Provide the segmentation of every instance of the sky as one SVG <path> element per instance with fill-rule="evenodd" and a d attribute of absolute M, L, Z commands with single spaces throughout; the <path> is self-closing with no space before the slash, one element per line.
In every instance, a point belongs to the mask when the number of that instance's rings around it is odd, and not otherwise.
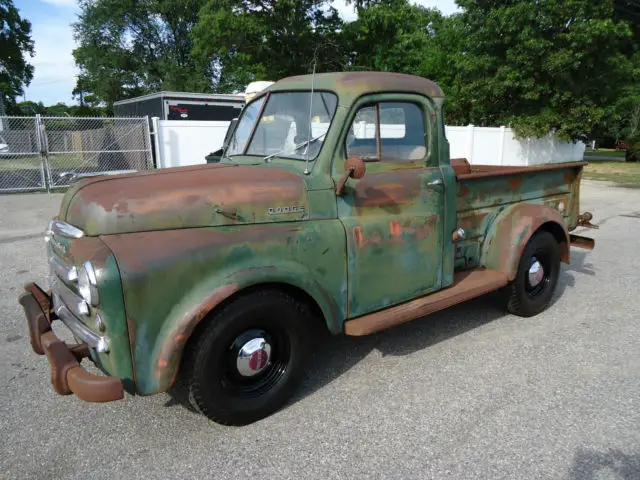
<path fill-rule="evenodd" d="M 14 4 L 19 10 L 21 16 L 32 23 L 32 38 L 35 44 L 35 56 L 27 60 L 35 67 L 34 77 L 31 83 L 25 90 L 25 99 L 36 102 L 42 101 L 46 106 L 61 102 L 69 104 L 74 103 L 71 93 L 75 85 L 75 76 L 79 73 L 71 53 L 75 46 L 71 24 L 77 20 L 77 0 L 14 0 Z M 458 10 L 455 0 L 415 0 L 414 3 L 437 8 L 444 14 L 451 14 Z M 356 18 L 354 8 L 345 4 L 344 0 L 334 0 L 333 4 L 345 20 L 352 20 Z"/>

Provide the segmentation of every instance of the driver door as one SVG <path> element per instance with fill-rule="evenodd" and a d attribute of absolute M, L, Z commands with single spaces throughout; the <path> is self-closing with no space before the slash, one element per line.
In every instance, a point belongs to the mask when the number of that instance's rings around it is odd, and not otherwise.
<path fill-rule="evenodd" d="M 443 178 L 436 159 L 431 159 L 433 126 L 428 119 L 435 118 L 429 99 L 415 95 L 385 95 L 363 99 L 352 111 L 348 120 L 350 126 L 334 159 L 333 175 L 336 180 L 344 171 L 344 163 L 349 156 L 360 156 L 366 163 L 366 173 L 361 180 L 348 179 L 342 195 L 337 197 L 338 215 L 345 228 L 347 239 L 348 281 L 348 318 L 356 317 L 424 295 L 441 287 L 442 276 L 444 204 L 445 200 Z"/>

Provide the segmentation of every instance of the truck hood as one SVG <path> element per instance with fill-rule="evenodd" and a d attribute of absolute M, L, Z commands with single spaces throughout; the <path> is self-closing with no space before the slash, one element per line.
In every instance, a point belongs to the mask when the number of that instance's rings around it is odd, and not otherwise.
<path fill-rule="evenodd" d="M 146 231 L 253 223 L 263 223 L 302 220 L 308 213 L 307 193 L 304 179 L 296 173 L 272 167 L 208 164 L 196 166 L 172 168 L 132 174 L 97 177 L 80 181 L 66 193 L 62 201 L 59 218 L 83 230 L 86 235 L 104 235 Z"/>

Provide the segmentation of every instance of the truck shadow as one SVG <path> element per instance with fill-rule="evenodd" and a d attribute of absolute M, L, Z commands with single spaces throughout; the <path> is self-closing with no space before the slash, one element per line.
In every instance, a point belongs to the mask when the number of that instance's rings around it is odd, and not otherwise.
<path fill-rule="evenodd" d="M 290 404 L 301 400 L 343 375 L 373 351 L 378 351 L 383 355 L 404 356 L 420 350 L 426 349 L 438 343 L 460 335 L 504 317 L 510 315 L 501 304 L 500 294 L 496 292 L 469 301 L 419 319 L 408 322 L 369 336 L 357 337 L 338 336 L 322 338 L 316 346 L 307 374 L 298 391 Z M 561 300 L 566 290 L 576 285 L 576 275 L 596 276 L 596 272 L 592 264 L 585 261 L 588 252 L 572 250 L 571 265 L 562 264 L 558 285 L 548 308 L 552 308 L 555 303 Z"/>
<path fill-rule="evenodd" d="M 634 480 L 640 478 L 640 454 L 628 454 L 616 449 L 611 449 L 606 452 L 596 452 L 583 449 L 579 449 L 576 454 L 570 471 L 568 477 L 569 480 L 594 480 L 602 478 L 615 478 L 621 480 Z"/>

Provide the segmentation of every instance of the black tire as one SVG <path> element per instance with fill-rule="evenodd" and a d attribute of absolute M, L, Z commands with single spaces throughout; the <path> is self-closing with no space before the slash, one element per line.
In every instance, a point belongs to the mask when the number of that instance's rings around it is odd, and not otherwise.
<path fill-rule="evenodd" d="M 556 239 L 550 232 L 542 230 L 535 233 L 527 244 L 520 259 L 516 278 L 505 288 L 506 302 L 506 308 L 511 313 L 523 317 L 535 316 L 547 308 L 557 285 L 560 269 L 560 247 Z M 542 266 L 542 276 L 533 279 L 533 285 L 529 278 L 529 271 L 536 261 Z"/>
<path fill-rule="evenodd" d="M 268 416 L 282 407 L 291 396 L 298 385 L 303 374 L 310 354 L 312 311 L 307 305 L 279 290 L 267 289 L 250 292 L 237 298 L 211 317 L 188 346 L 182 361 L 177 383 L 193 408 L 217 423 L 225 425 L 246 425 Z M 267 347 L 259 347 L 260 352 L 245 358 L 245 368 L 255 369 L 250 377 L 243 376 L 239 367 L 238 352 L 253 339 L 264 339 L 271 349 L 270 354 L 265 354 Z"/>

